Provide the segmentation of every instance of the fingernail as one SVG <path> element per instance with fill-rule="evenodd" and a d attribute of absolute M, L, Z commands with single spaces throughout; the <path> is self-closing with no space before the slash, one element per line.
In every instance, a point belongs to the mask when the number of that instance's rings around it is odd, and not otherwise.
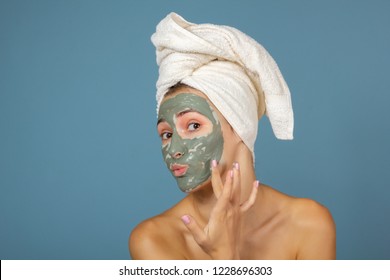
<path fill-rule="evenodd" d="M 216 167 L 217 166 L 217 162 L 214 158 L 214 160 L 212 160 L 212 167 Z"/>
<path fill-rule="evenodd" d="M 185 223 L 183 224 L 187 224 L 186 225 L 190 223 L 190 219 L 188 215 L 185 215 L 181 217 L 181 220 Z"/>
<path fill-rule="evenodd" d="M 235 169 L 239 170 L 239 163 L 237 162 L 236 161 L 233 165 Z"/>
<path fill-rule="evenodd" d="M 233 174 L 234 174 L 233 170 L 230 170 L 229 173 L 230 173 L 230 177 L 233 178 Z"/>
<path fill-rule="evenodd" d="M 256 185 L 255 185 L 257 189 L 259 187 L 259 183 L 260 183 L 258 179 L 256 182 Z"/>

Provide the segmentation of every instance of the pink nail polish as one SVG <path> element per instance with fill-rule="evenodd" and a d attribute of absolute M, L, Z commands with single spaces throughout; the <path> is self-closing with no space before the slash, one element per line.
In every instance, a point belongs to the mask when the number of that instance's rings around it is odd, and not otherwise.
<path fill-rule="evenodd" d="M 235 161 L 234 166 L 238 171 L 239 169 L 239 164 L 240 163 L 236 162 Z"/>
<path fill-rule="evenodd" d="M 258 188 L 260 183 L 258 179 L 256 182 L 256 186 L 255 184 L 256 188 Z"/>
<path fill-rule="evenodd" d="M 212 160 L 212 167 L 216 167 L 217 166 L 217 162 L 214 158 L 214 160 Z"/>
<path fill-rule="evenodd" d="M 233 174 L 234 174 L 233 170 L 230 170 L 229 173 L 231 178 L 233 178 Z"/>
<path fill-rule="evenodd" d="M 190 219 L 188 215 L 185 215 L 181 217 L 181 219 L 185 224 L 189 224 L 190 223 Z"/>

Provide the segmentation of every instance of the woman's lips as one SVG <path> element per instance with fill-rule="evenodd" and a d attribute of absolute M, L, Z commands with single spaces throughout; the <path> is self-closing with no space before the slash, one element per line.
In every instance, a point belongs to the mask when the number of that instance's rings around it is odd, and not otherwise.
<path fill-rule="evenodd" d="M 172 164 L 170 168 L 174 175 L 175 176 L 177 177 L 185 175 L 186 172 L 188 168 L 188 165 Z"/>

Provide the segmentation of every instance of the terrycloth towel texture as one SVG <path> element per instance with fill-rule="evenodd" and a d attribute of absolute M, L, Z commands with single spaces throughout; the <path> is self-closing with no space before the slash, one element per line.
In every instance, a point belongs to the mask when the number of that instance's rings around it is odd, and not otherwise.
<path fill-rule="evenodd" d="M 257 135 L 258 120 L 264 113 L 269 117 L 275 136 L 279 139 L 293 139 L 293 112 L 291 103 L 290 92 L 276 63 L 264 48 L 254 40 L 235 28 L 210 24 L 195 24 L 188 22 L 176 13 L 171 13 L 159 23 L 152 37 L 152 41 L 156 48 L 157 62 L 159 66 L 159 77 L 157 83 L 157 111 L 164 96 L 171 87 L 180 82 L 202 91 L 222 114 L 253 153 L 255 140 Z"/>

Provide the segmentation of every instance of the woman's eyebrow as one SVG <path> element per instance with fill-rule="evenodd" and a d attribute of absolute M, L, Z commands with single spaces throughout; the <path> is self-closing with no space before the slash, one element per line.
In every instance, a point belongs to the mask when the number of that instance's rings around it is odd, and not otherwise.
<path fill-rule="evenodd" d="M 157 125 L 158 127 L 159 123 L 167 121 L 163 118 L 159 118 L 156 125 Z"/>
<path fill-rule="evenodd" d="M 177 117 L 180 117 L 188 113 L 193 112 L 199 113 L 197 110 L 193 109 L 189 109 L 191 108 L 187 109 L 186 109 L 182 111 L 177 114 Z"/>
<path fill-rule="evenodd" d="M 176 117 L 180 117 L 186 114 L 187 113 L 194 112 L 199 113 L 201 113 L 194 109 L 189 108 L 187 109 L 186 109 L 178 113 L 177 113 Z M 167 121 L 163 118 L 159 118 L 157 122 L 157 125 L 162 122 L 163 122 Z"/>

